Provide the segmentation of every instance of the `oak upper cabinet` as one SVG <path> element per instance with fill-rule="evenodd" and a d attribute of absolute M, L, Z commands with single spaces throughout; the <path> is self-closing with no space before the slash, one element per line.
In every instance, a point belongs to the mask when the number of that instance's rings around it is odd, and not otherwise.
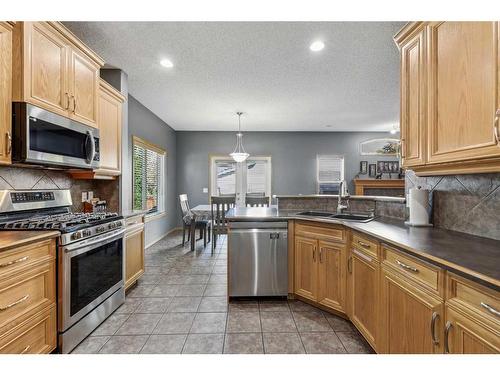
<path fill-rule="evenodd" d="M 446 324 L 444 330 L 444 345 L 446 353 L 461 354 L 496 354 L 500 353 L 500 292 L 488 288 L 450 273 L 447 278 Z"/>
<path fill-rule="evenodd" d="M 317 262 L 318 245 L 317 240 L 295 235 L 295 274 L 294 278 L 295 282 L 295 294 L 313 301 L 317 300 L 318 269 Z"/>
<path fill-rule="evenodd" d="M 346 249 L 344 244 L 324 241 L 319 241 L 319 278 L 318 303 L 339 311 L 343 311 L 345 306 L 346 276 L 345 269 Z"/>
<path fill-rule="evenodd" d="M 96 173 L 102 175 L 119 175 L 121 172 L 121 151 L 122 105 L 125 99 L 119 92 L 101 78 L 100 83 L 98 109 L 98 119 L 100 150 L 100 166 Z"/>
<path fill-rule="evenodd" d="M 11 130 L 12 118 L 11 116 L 12 106 L 12 24 L 7 22 L 0 22 L 0 164 L 11 164 Z"/>
<path fill-rule="evenodd" d="M 426 98 L 425 65 L 425 47 L 426 29 L 422 28 L 417 30 L 398 42 L 401 46 L 401 88 L 400 92 L 401 108 L 401 122 L 400 126 L 401 136 L 401 153 L 402 163 L 405 168 L 413 166 L 423 165 L 425 161 L 426 141 L 425 137 L 426 133 L 426 108 L 425 104 Z"/>
<path fill-rule="evenodd" d="M 131 217 L 126 220 L 125 247 L 125 288 L 126 290 L 136 283 L 139 278 L 144 274 L 145 266 L 145 261 L 144 257 L 145 253 L 144 230 L 144 215 L 139 215 L 137 216 Z"/>
<path fill-rule="evenodd" d="M 15 25 L 13 43 L 13 101 L 23 101 L 91 126 L 97 127 L 97 109 L 99 82 L 99 69 L 105 62 L 86 46 L 59 22 L 20 22 Z"/>

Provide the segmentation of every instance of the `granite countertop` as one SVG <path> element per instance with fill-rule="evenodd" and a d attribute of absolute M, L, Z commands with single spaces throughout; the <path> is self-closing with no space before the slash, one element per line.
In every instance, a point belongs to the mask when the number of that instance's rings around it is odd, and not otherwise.
<path fill-rule="evenodd" d="M 390 202 L 405 203 L 406 201 L 405 197 L 382 196 L 357 195 L 356 195 L 351 195 L 347 198 L 354 200 L 364 200 L 379 201 Z M 314 199 L 321 198 L 338 199 L 338 195 L 326 194 L 298 194 L 296 195 L 273 195 L 273 198 L 297 198 Z"/>
<path fill-rule="evenodd" d="M 128 210 L 122 211 L 121 215 L 126 219 L 132 217 L 136 216 L 143 215 L 147 214 L 148 210 L 144 209 L 146 210 Z"/>
<path fill-rule="evenodd" d="M 458 232 L 430 227 L 408 227 L 401 220 L 379 217 L 367 223 L 319 218 L 297 216 L 297 213 L 304 210 L 279 210 L 275 207 L 268 208 L 232 208 L 226 216 L 228 221 L 269 221 L 297 219 L 301 220 L 337 224 L 341 224 L 349 228 L 359 231 L 377 238 L 383 242 L 400 248 L 418 257 L 439 265 L 443 268 L 459 272 L 475 280 L 486 284 L 500 291 L 500 241 L 466 234 Z"/>
<path fill-rule="evenodd" d="M 18 231 L 0 231 L 0 251 L 5 251 L 13 248 L 48 239 L 53 238 L 60 236 L 60 231 L 26 231 L 20 230 Z"/>

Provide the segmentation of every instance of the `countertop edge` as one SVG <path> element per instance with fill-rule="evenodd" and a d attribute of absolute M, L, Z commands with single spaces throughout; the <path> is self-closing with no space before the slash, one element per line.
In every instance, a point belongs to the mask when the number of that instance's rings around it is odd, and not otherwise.
<path fill-rule="evenodd" d="M 347 198 L 354 200 L 370 200 L 375 201 L 388 202 L 405 203 L 406 199 L 403 197 L 376 196 L 361 195 L 351 195 Z M 304 199 L 312 199 L 321 198 L 325 199 L 327 198 L 334 199 L 338 199 L 338 195 L 320 194 L 312 194 L 308 195 L 274 195 L 271 197 L 279 199 L 281 198 Z"/>
<path fill-rule="evenodd" d="M 19 235 L 24 234 L 27 238 L 22 238 L 8 244 L 4 245 L 0 245 L 0 252 L 10 250 L 14 248 L 23 246 L 38 242 L 49 239 L 56 238 L 60 236 L 60 231 L 36 231 L 36 235 L 32 235 L 34 231 L 0 231 L 0 239 L 2 234 L 11 233 L 18 233 Z"/>

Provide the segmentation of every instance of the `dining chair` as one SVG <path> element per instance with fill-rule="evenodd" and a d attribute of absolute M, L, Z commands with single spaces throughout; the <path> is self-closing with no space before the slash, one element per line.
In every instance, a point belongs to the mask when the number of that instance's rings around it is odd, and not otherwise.
<path fill-rule="evenodd" d="M 225 216 L 227 211 L 235 206 L 236 196 L 226 196 L 222 197 L 218 196 L 211 196 L 211 206 L 212 228 L 212 252 L 213 254 L 216 245 L 217 237 L 222 234 L 227 234 L 227 224 Z"/>
<path fill-rule="evenodd" d="M 245 201 L 245 206 L 248 207 L 269 207 L 270 198 L 265 196 L 257 196 L 259 197 L 251 196 L 246 196 Z"/>
<path fill-rule="evenodd" d="M 200 236 L 199 239 L 204 239 L 204 247 L 206 247 L 207 241 L 210 242 L 211 236 L 211 220 L 203 219 L 197 219 L 196 215 L 191 211 L 188 200 L 187 194 L 180 194 L 179 199 L 181 207 L 182 214 L 183 230 L 183 234 L 182 245 L 184 246 L 185 242 L 185 238 L 186 230 L 188 231 L 188 236 L 187 240 L 191 242 L 191 250 L 194 251 L 196 239 L 195 236 L 196 229 L 199 229 Z"/>

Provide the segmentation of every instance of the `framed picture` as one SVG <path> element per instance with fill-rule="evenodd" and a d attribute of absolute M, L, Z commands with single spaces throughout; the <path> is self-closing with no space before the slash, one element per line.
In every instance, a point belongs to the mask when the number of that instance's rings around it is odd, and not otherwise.
<path fill-rule="evenodd" d="M 376 171 L 377 165 L 375 164 L 369 164 L 369 176 L 372 177 L 376 177 Z"/>
<path fill-rule="evenodd" d="M 368 162 L 366 161 L 360 161 L 360 174 L 367 174 L 368 170 Z"/>
<path fill-rule="evenodd" d="M 376 172 L 377 173 L 384 173 L 385 171 L 385 163 L 387 162 L 381 161 L 377 161 Z"/>

